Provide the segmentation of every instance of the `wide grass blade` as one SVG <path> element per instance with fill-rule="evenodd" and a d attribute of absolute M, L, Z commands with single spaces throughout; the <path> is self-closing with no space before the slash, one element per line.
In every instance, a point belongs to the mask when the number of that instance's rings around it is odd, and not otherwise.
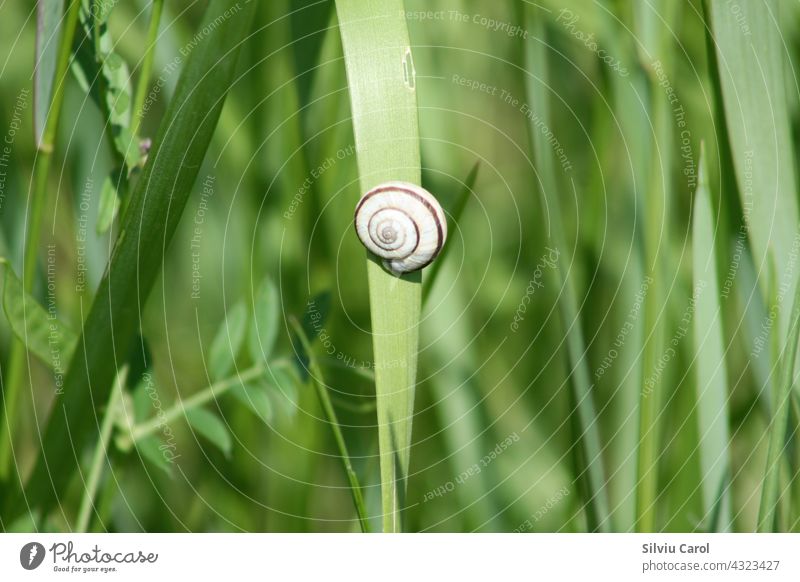
<path fill-rule="evenodd" d="M 730 529 L 731 509 L 730 494 L 724 485 L 729 473 L 728 386 L 725 360 L 724 337 L 716 267 L 715 234 L 720 232 L 713 215 L 705 165 L 705 155 L 701 153 L 698 185 L 695 196 L 693 224 L 693 269 L 695 288 L 702 286 L 703 292 L 699 294 L 694 322 L 696 379 L 698 416 L 700 441 L 699 448 L 704 519 L 710 522 L 713 515 L 718 515 L 714 529 L 725 531 Z"/>
<path fill-rule="evenodd" d="M 336 4 L 341 30 L 350 95 L 361 188 L 362 193 L 385 181 L 398 180 L 419 184 L 421 179 L 415 75 L 402 0 L 337 0 Z M 376 380 L 384 531 L 400 531 L 408 470 L 417 363 L 418 332 L 421 298 L 421 274 L 417 272 L 398 277 L 389 274 L 374 257 L 368 257 L 368 272 Z"/>
<path fill-rule="evenodd" d="M 712 44 L 716 47 L 717 69 L 734 168 L 742 207 L 762 291 L 766 289 L 768 263 L 773 260 L 782 279 L 777 282 L 785 290 L 784 297 L 792 297 L 797 276 L 794 270 L 783 271 L 790 261 L 798 222 L 796 181 L 789 116 L 784 85 L 785 54 L 778 25 L 778 0 L 749 0 L 740 2 L 741 11 L 734 11 L 726 0 L 708 0 Z M 783 309 L 779 315 L 780 338 L 786 336 L 790 311 Z M 747 22 L 749 34 L 742 30 L 740 22 Z"/>
<path fill-rule="evenodd" d="M 559 278 L 561 292 L 558 298 L 558 310 L 566 338 L 570 370 L 569 375 L 577 408 L 578 426 L 581 433 L 578 437 L 585 465 L 578 470 L 586 484 L 587 495 L 585 505 L 589 530 L 606 531 L 612 529 L 609 512 L 598 419 L 595 408 L 586 350 L 574 287 L 566 262 L 567 248 L 562 232 L 562 223 L 559 197 L 560 192 L 555 173 L 551 147 L 544 132 L 530 119 L 529 132 L 534 152 L 534 159 L 541 181 L 541 193 L 544 211 L 549 212 L 553 227 L 549 230 L 553 241 L 559 251 L 556 272 Z M 548 75 L 543 23 L 529 5 L 526 9 L 527 28 L 532 32 L 532 38 L 525 43 L 526 91 L 531 106 L 545 127 L 550 127 Z"/>
<path fill-rule="evenodd" d="M 23 511 L 27 505 L 51 508 L 64 495 L 70 476 L 77 473 L 77 459 L 96 432 L 98 408 L 107 402 L 113 380 L 140 326 L 141 307 L 161 270 L 163 257 L 175 231 L 213 134 L 226 95 L 234 79 L 238 50 L 251 24 L 254 2 L 243 4 L 240 10 L 231 12 L 235 0 L 212 0 L 199 27 L 207 33 L 188 58 L 142 174 L 132 194 L 108 268 L 101 282 L 65 379 L 63 396 L 57 399 L 42 441 L 42 450 L 26 490 L 27 504 L 7 495 L 5 510 L 7 514 Z"/>

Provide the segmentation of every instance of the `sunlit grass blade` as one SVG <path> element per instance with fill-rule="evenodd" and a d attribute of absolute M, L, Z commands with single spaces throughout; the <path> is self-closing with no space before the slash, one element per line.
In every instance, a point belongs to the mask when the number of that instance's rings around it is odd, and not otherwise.
<path fill-rule="evenodd" d="M 448 214 L 448 233 L 454 234 L 458 225 L 474 188 L 480 166 L 479 160 L 474 165 L 464 182 L 458 196 L 454 202 L 452 208 L 446 210 Z M 453 246 L 452 244 L 444 247 L 437 259 L 431 266 L 424 280 L 422 294 L 422 299 L 423 305 L 426 304 L 427 300 L 436 281 L 443 265 Z"/>
<path fill-rule="evenodd" d="M 700 167 L 693 214 L 693 271 L 695 288 L 703 286 L 697 302 L 694 323 L 697 402 L 700 440 L 699 445 L 704 521 L 717 524 L 723 532 L 730 528 L 731 510 L 730 493 L 725 487 L 726 477 L 729 473 L 728 387 L 723 339 L 722 316 L 716 267 L 715 237 L 725 230 L 718 227 L 713 214 L 705 164 L 705 155 L 701 152 Z M 711 518 L 716 515 L 717 519 L 712 522 Z"/>
<path fill-rule="evenodd" d="M 560 190 L 556 176 L 551 147 L 544 132 L 530 118 L 529 135 L 533 146 L 534 160 L 541 179 L 542 208 L 544 212 L 549 212 L 552 225 L 550 232 L 554 245 L 559 250 L 557 272 L 561 291 L 558 300 L 558 309 L 566 340 L 570 372 L 569 376 L 577 411 L 577 417 L 580 433 L 577 437 L 585 465 L 578 470 L 586 484 L 585 508 L 589 530 L 607 531 L 611 529 L 606 487 L 606 480 L 601 449 L 601 439 L 590 377 L 587 352 L 583 336 L 574 285 L 566 263 L 568 253 L 562 230 L 562 222 L 559 196 Z M 532 31 L 532 38 L 527 40 L 525 46 L 525 83 L 528 100 L 545 127 L 550 127 L 550 116 L 547 59 L 543 23 L 529 5 L 526 9 L 526 21 L 528 30 Z"/>
<path fill-rule="evenodd" d="M 396 180 L 419 184 L 421 179 L 416 90 L 416 82 L 402 0 L 337 0 L 336 5 L 341 31 L 350 95 L 361 191 L 365 192 L 379 183 Z M 421 274 L 417 272 L 397 277 L 388 273 L 374 257 L 368 257 L 368 272 L 376 380 L 384 531 L 401 531 L 410 449 L 418 348 L 418 327 L 421 305 Z"/>
<path fill-rule="evenodd" d="M 140 325 L 141 307 L 161 270 L 164 254 L 175 231 L 213 134 L 226 95 L 234 79 L 238 49 L 251 23 L 253 2 L 230 15 L 234 0 L 212 0 L 199 27 L 209 31 L 188 58 L 141 177 L 135 188 L 107 269 L 87 318 L 64 382 L 64 394 L 57 399 L 43 437 L 41 453 L 27 487 L 25 505 L 9 494 L 5 503 L 6 513 L 23 511 L 27 505 L 49 508 L 62 498 L 70 478 L 78 468 L 75 460 L 95 434 L 97 409 L 106 403 L 122 356 L 129 353 L 132 340 Z"/>

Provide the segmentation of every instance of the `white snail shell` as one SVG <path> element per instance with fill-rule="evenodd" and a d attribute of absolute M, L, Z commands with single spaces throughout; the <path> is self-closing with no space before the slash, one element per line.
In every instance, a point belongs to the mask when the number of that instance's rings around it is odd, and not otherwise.
<path fill-rule="evenodd" d="M 389 182 L 378 185 L 363 195 L 355 209 L 355 226 L 359 238 L 366 248 L 382 259 L 385 268 L 396 274 L 401 274 L 418 270 L 431 263 L 441 250 L 447 237 L 447 226 L 444 212 L 435 197 L 420 186 L 404 182 Z"/>

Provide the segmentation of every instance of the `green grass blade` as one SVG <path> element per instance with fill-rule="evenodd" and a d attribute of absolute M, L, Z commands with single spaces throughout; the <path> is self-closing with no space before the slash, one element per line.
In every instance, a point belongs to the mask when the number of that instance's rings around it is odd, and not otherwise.
<path fill-rule="evenodd" d="M 651 175 L 648 182 L 649 191 L 645 213 L 644 244 L 645 274 L 651 279 L 650 290 L 644 300 L 644 348 L 642 373 L 643 377 L 639 398 L 639 439 L 637 461 L 638 476 L 636 505 L 637 509 L 637 532 L 656 532 L 656 503 L 658 495 L 658 467 L 660 435 L 660 423 L 665 387 L 662 375 L 655 372 L 663 355 L 666 320 L 663 303 L 667 298 L 664 269 L 661 265 L 663 258 L 659 251 L 666 242 L 662 227 L 666 222 L 666 190 L 664 170 L 664 160 L 659 159 L 665 150 L 661 147 L 654 149 L 652 154 Z M 668 106 L 662 98 L 656 98 L 653 109 L 655 119 L 656 135 L 662 136 L 670 123 Z"/>
<path fill-rule="evenodd" d="M 552 221 L 551 236 L 559 253 L 556 271 L 562 291 L 558 299 L 559 316 L 565 333 L 569 360 L 571 383 L 577 408 L 581 453 L 586 465 L 579 470 L 587 486 L 586 511 L 589 529 L 604 531 L 611 529 L 606 487 L 607 483 L 604 471 L 598 420 L 593 397 L 585 343 L 583 337 L 575 292 L 566 263 L 567 247 L 563 239 L 561 214 L 559 198 L 560 193 L 556 178 L 551 146 L 542 130 L 530 118 L 529 133 L 533 146 L 535 164 L 541 178 L 541 193 L 544 211 L 549 212 Z M 527 29 L 532 32 L 532 38 L 525 43 L 526 92 L 531 106 L 544 126 L 550 127 L 548 75 L 544 39 L 544 27 L 540 17 L 534 14 L 531 7 L 526 7 Z"/>
<path fill-rule="evenodd" d="M 123 366 L 115 379 L 107 409 L 101 425 L 100 436 L 93 452 L 84 485 L 84 491 L 79 508 L 76 526 L 77 531 L 83 533 L 87 532 L 92 512 L 98 513 L 95 507 L 95 500 L 105 465 L 110 465 L 111 451 L 111 439 L 115 422 L 120 413 L 120 404 L 127 378 L 128 368 Z"/>
<path fill-rule="evenodd" d="M 415 76 L 402 0 L 337 0 L 336 5 L 341 30 L 350 95 L 361 188 L 362 193 L 385 181 L 398 180 L 419 184 L 421 179 Z M 384 531 L 400 531 L 408 470 L 417 363 L 418 332 L 421 298 L 421 276 L 419 272 L 396 277 L 386 272 L 374 257 L 368 257 L 368 272 L 376 380 Z"/>
<path fill-rule="evenodd" d="M 446 209 L 446 213 L 449 215 L 448 224 L 448 233 L 455 233 L 461 218 L 474 188 L 480 165 L 480 160 L 474 164 L 474 165 L 463 184 L 463 187 L 455 201 L 452 208 Z M 454 245 L 445 245 L 437 259 L 431 266 L 425 278 L 422 293 L 422 303 L 425 305 L 446 258 L 453 246 Z"/>
<path fill-rule="evenodd" d="M 800 286 L 798 286 L 794 301 L 789 331 L 784 348 L 780 354 L 780 377 L 769 428 L 769 443 L 766 466 L 763 481 L 757 528 L 759 532 L 768 532 L 774 530 L 776 523 L 777 511 L 781 490 L 780 468 L 784 461 L 783 456 L 786 443 L 786 434 L 791 406 L 791 397 L 795 372 L 796 357 L 800 335 Z"/>
<path fill-rule="evenodd" d="M 429 338 L 432 361 L 443 363 L 424 385 L 429 387 L 435 402 L 435 411 L 441 427 L 441 438 L 446 449 L 448 462 L 453 474 L 457 475 L 483 457 L 494 445 L 498 429 L 488 430 L 487 426 L 491 425 L 476 375 L 481 359 L 474 346 L 475 330 L 470 328 L 468 319 L 461 316 L 466 309 L 467 299 L 461 286 L 441 286 L 431 294 L 431 305 L 435 305 L 424 318 L 423 337 Z M 454 495 L 458 497 L 460 510 L 455 518 L 463 520 L 471 530 L 492 531 L 499 529 L 501 501 L 497 490 L 490 492 L 492 485 L 488 472 L 480 472 L 456 488 Z M 441 271 L 447 281 L 455 280 L 456 265 L 447 264 Z"/>
<path fill-rule="evenodd" d="M 785 52 L 777 25 L 779 3 L 775 0 L 740 2 L 741 11 L 734 11 L 726 0 L 709 0 L 710 24 L 713 34 L 711 41 L 716 45 L 717 67 L 733 162 L 742 206 L 762 289 L 766 287 L 766 266 L 772 259 L 784 279 L 777 283 L 786 290 L 785 296 L 792 297 L 796 277 L 793 269 L 784 274 L 784 267 L 789 263 L 798 221 L 796 181 L 789 116 L 785 95 L 784 82 Z M 785 309 L 780 312 L 780 337 L 785 337 L 790 313 Z M 747 22 L 750 34 L 743 34 L 740 22 Z"/>
<path fill-rule="evenodd" d="M 701 470 L 704 519 L 708 520 L 718 511 L 716 523 L 723 532 L 729 530 L 731 515 L 730 494 L 724 492 L 724 483 L 729 470 L 728 387 L 723 339 L 722 317 L 716 267 L 715 234 L 723 230 L 716 228 L 705 167 L 705 154 L 701 153 L 698 185 L 695 196 L 693 224 L 693 270 L 695 289 L 702 284 L 704 291 L 699 295 L 694 322 L 697 401 L 700 440 L 699 447 Z"/>
<path fill-rule="evenodd" d="M 314 385 L 324 412 L 332 429 L 341 458 L 350 486 L 350 490 L 357 511 L 362 532 L 370 532 L 368 515 L 367 515 L 360 485 L 351 460 L 341 428 L 327 389 L 321 370 L 313 353 L 308 339 L 302 327 L 297 320 L 292 319 L 291 323 L 300 342 L 308 356 L 311 380 Z"/>
<path fill-rule="evenodd" d="M 309 103 L 315 69 L 319 64 L 319 57 L 325 37 L 325 29 L 329 26 L 333 6 L 333 2 L 319 2 L 315 0 L 291 0 L 289 5 L 292 36 L 295 40 L 291 45 L 292 52 L 294 59 L 294 67 L 297 75 L 296 82 L 300 103 L 305 106 Z"/>
<path fill-rule="evenodd" d="M 646 75 L 649 95 L 649 124 L 654 135 L 645 139 L 652 145 L 648 150 L 647 171 L 644 175 L 644 187 L 639 194 L 644 209 L 642 242 L 645 273 L 651 280 L 650 290 L 644 300 L 644 333 L 642 379 L 639 397 L 639 437 L 637 456 L 636 527 L 639 532 L 653 532 L 661 528 L 657 521 L 659 501 L 666 500 L 665 490 L 659 490 L 660 461 L 664 460 L 662 445 L 662 428 L 665 423 L 665 405 L 673 400 L 667 396 L 670 385 L 658 370 L 666 345 L 665 335 L 670 326 L 668 314 L 673 306 L 674 291 L 668 282 L 678 277 L 670 258 L 670 196 L 681 187 L 672 177 L 671 169 L 677 148 L 673 137 L 677 130 L 676 112 L 678 105 L 671 97 L 669 90 L 676 67 L 673 63 L 673 36 L 667 32 L 676 28 L 676 3 L 662 0 L 655 4 L 635 3 L 634 10 L 637 35 L 646 39 L 638 48 L 641 68 Z"/>
<path fill-rule="evenodd" d="M 252 22 L 253 1 L 226 18 L 221 15 L 237 4 L 232 0 L 212 0 L 199 27 L 208 31 L 187 60 L 142 175 L 135 188 L 106 272 L 101 282 L 65 379 L 64 394 L 56 400 L 50 420 L 43 437 L 42 450 L 26 491 L 28 505 L 49 508 L 62 498 L 70 477 L 77 469 L 76 458 L 95 434 L 96 424 L 92 406 L 101 406 L 107 401 L 122 354 L 128 354 L 132 339 L 139 328 L 140 304 L 147 296 L 161 270 L 163 256 L 177 226 L 213 134 L 226 94 L 234 79 L 238 49 Z M 27 506 L 8 495 L 6 512 L 20 512 Z"/>

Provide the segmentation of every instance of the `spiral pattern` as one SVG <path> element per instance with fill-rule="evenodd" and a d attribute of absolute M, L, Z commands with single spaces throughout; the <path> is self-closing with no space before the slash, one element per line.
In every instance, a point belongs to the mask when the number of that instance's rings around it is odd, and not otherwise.
<path fill-rule="evenodd" d="M 391 182 L 375 187 L 362 196 L 355 210 L 355 225 L 358 236 L 367 249 L 382 259 L 385 267 L 396 274 L 411 272 L 422 268 L 431 263 L 441 250 L 445 242 L 447 234 L 446 220 L 442 209 L 435 197 L 419 186 L 402 182 Z"/>

